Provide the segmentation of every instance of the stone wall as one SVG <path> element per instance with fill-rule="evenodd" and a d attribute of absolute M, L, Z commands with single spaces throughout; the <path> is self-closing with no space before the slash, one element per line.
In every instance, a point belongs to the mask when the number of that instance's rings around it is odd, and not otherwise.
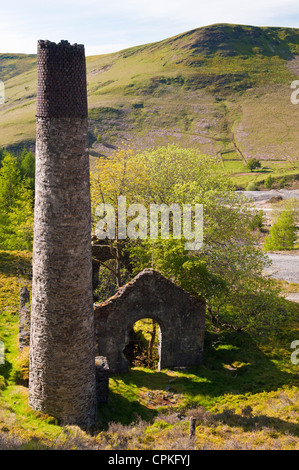
<path fill-rule="evenodd" d="M 22 351 L 26 347 L 28 347 L 30 343 L 30 293 L 26 287 L 22 287 L 20 290 L 20 297 L 19 320 L 19 338 L 18 336 L 19 350 Z"/>
<path fill-rule="evenodd" d="M 109 376 L 110 374 L 108 362 L 106 357 L 98 356 L 95 358 L 96 376 L 96 387 L 97 403 L 107 403 L 109 394 Z"/>

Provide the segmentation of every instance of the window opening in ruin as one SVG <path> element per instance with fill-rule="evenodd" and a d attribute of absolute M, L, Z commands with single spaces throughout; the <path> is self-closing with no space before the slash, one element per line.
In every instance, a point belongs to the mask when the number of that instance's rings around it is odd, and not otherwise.
<path fill-rule="evenodd" d="M 126 358 L 129 362 L 129 367 L 144 367 L 152 369 L 157 369 L 159 364 L 161 341 L 161 331 L 158 322 L 151 318 L 145 318 L 135 322 L 128 335 L 128 341 L 123 353 Z"/>

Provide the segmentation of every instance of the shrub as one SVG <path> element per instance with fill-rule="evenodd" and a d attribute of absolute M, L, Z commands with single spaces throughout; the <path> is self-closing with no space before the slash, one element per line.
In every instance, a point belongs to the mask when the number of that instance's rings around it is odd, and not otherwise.
<path fill-rule="evenodd" d="M 274 179 L 270 174 L 266 179 L 264 183 L 264 187 L 267 189 L 271 189 L 274 182 Z"/>
<path fill-rule="evenodd" d="M 246 188 L 246 191 L 257 191 L 258 189 L 256 184 L 252 182 L 251 184 L 250 182 Z"/>
<path fill-rule="evenodd" d="M 286 179 L 284 177 L 280 179 L 279 178 L 278 185 L 279 183 L 279 188 L 281 189 L 285 187 L 286 183 Z"/>
<path fill-rule="evenodd" d="M 273 196 L 266 202 L 269 203 L 274 204 L 278 203 L 283 200 L 283 197 L 279 195 L 280 196 Z"/>
<path fill-rule="evenodd" d="M 251 230 L 260 229 L 258 230 L 262 229 L 264 222 L 264 215 L 262 211 L 259 211 L 254 214 L 250 223 L 250 226 Z"/>

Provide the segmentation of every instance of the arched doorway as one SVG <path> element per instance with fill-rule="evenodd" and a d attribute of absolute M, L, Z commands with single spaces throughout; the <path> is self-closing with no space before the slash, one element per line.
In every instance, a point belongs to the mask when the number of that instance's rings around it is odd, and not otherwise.
<path fill-rule="evenodd" d="M 160 368 L 160 358 L 162 337 L 160 325 L 154 318 L 142 318 L 134 323 L 133 327 L 128 324 L 127 338 L 126 336 L 127 343 L 123 351 L 123 354 L 129 363 L 129 367 L 144 367 L 155 370 Z"/>

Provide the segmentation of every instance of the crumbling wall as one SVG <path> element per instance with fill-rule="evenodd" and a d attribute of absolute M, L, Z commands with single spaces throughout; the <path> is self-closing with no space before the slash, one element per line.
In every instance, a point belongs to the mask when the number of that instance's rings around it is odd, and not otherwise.
<path fill-rule="evenodd" d="M 185 367 L 202 363 L 203 353 L 205 318 L 205 303 L 165 278 L 159 273 L 148 268 L 140 273 L 130 282 L 118 290 L 115 295 L 106 301 L 95 306 L 95 329 L 97 349 L 97 354 L 107 357 L 111 373 L 122 373 L 128 371 L 128 362 L 124 356 L 123 351 L 129 340 L 129 334 L 135 322 L 143 318 L 151 318 L 157 321 L 160 327 L 161 337 L 159 355 L 159 369 L 175 367 Z"/>

